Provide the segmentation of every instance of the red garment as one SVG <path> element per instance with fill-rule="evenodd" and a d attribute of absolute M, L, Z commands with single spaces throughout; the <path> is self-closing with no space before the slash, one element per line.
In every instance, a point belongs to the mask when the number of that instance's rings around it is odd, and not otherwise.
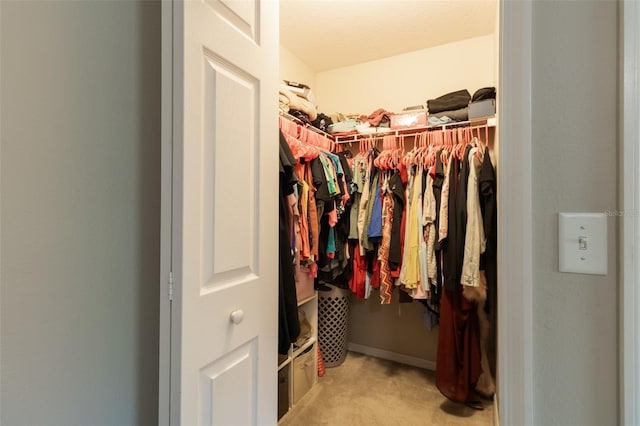
<path fill-rule="evenodd" d="M 343 193 L 342 198 L 342 204 L 346 206 L 348 201 L 350 198 L 350 197 L 346 181 L 343 180 L 343 184 L 342 193 Z"/>
<path fill-rule="evenodd" d="M 362 256 L 360 256 L 360 250 L 358 244 L 356 240 L 354 247 L 353 256 L 353 273 L 351 278 L 349 284 L 350 289 L 355 296 L 359 299 L 363 299 L 365 295 L 366 266 L 365 258 Z"/>
<path fill-rule="evenodd" d="M 333 210 L 328 213 L 328 222 L 329 226 L 333 228 L 337 223 L 338 221 L 337 211 L 335 207 L 334 206 Z M 335 201 L 333 201 L 333 202 L 335 206 Z"/>
<path fill-rule="evenodd" d="M 443 290 L 441 301 L 436 372 L 436 386 L 444 396 L 455 402 L 463 403 L 469 400 L 472 392 L 482 372 L 479 333 L 479 326 L 476 305 L 462 296 L 462 290 L 460 284 L 457 291 Z"/>
<path fill-rule="evenodd" d="M 370 281 L 370 283 L 371 287 L 376 289 L 380 288 L 381 283 L 380 274 L 380 262 L 376 256 L 373 256 L 372 275 Z"/>
<path fill-rule="evenodd" d="M 317 345 L 317 361 L 318 359 L 317 368 L 317 372 L 319 377 L 325 376 L 324 375 L 326 371 L 325 366 L 325 365 L 323 360 L 321 351 L 319 342 Z"/>
<path fill-rule="evenodd" d="M 309 276 L 315 278 L 317 278 L 318 267 L 316 262 L 315 264 L 315 262 L 308 265 Z"/>

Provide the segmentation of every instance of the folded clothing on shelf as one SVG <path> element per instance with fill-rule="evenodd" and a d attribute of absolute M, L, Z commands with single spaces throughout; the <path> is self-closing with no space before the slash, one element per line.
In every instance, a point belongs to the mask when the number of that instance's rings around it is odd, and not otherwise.
<path fill-rule="evenodd" d="M 358 133 L 363 134 L 370 134 L 387 133 L 393 131 L 388 127 L 382 127 L 378 126 L 378 127 L 370 125 L 369 122 L 363 122 L 365 123 L 360 123 L 356 125 L 356 129 Z"/>
<path fill-rule="evenodd" d="M 376 127 L 380 126 L 384 127 L 388 127 L 388 125 L 390 118 L 393 113 L 386 110 L 382 108 L 379 108 L 367 116 L 363 115 L 359 117 L 359 121 L 363 122 L 368 122 L 371 126 Z"/>
<path fill-rule="evenodd" d="M 430 114 L 429 117 L 434 117 L 441 118 L 445 116 L 449 118 L 453 121 L 467 121 L 469 117 L 469 107 L 465 105 L 465 107 L 453 110 L 446 111 Z"/>
<path fill-rule="evenodd" d="M 301 83 L 285 80 L 283 80 L 284 84 L 286 85 L 288 90 L 309 101 L 315 106 L 317 106 L 313 93 L 311 89 L 307 84 Z"/>
<path fill-rule="evenodd" d="M 324 132 L 327 133 L 329 132 L 329 126 L 333 124 L 333 123 L 332 119 L 328 116 L 322 113 L 318 113 L 316 120 L 314 120 L 311 124 L 315 127 Z"/>
<path fill-rule="evenodd" d="M 428 115 L 428 125 L 431 126 L 438 126 L 448 124 L 456 121 L 445 115 L 438 117 L 430 115 L 429 117 Z"/>
<path fill-rule="evenodd" d="M 308 124 L 312 124 L 312 123 L 307 114 L 299 110 L 290 110 L 288 114 L 293 117 L 299 120 L 300 122 Z"/>
<path fill-rule="evenodd" d="M 331 134 L 338 133 L 346 133 L 356 131 L 356 127 L 358 124 L 357 120 L 353 119 L 349 120 L 341 121 L 331 124 L 328 128 L 328 132 Z"/>
<path fill-rule="evenodd" d="M 427 106 L 429 114 L 433 114 L 445 111 L 451 111 L 463 108 L 467 106 L 471 100 L 471 96 L 467 89 L 463 89 L 443 95 L 435 99 L 427 100 Z"/>
<path fill-rule="evenodd" d="M 335 123 L 343 121 L 353 120 L 357 120 L 361 115 L 360 113 L 344 113 L 336 112 L 334 113 L 330 113 L 329 116 L 332 120 L 334 124 Z"/>
<path fill-rule="evenodd" d="M 473 102 L 489 99 L 496 99 L 496 88 L 494 87 L 486 87 L 477 90 L 474 93 L 471 99 L 472 103 Z"/>
<path fill-rule="evenodd" d="M 317 111 L 315 105 L 298 95 L 288 89 L 288 86 L 281 84 L 280 86 L 279 93 L 280 109 L 286 112 L 287 107 L 289 111 L 296 110 L 304 112 L 308 117 L 311 122 L 317 119 Z"/>

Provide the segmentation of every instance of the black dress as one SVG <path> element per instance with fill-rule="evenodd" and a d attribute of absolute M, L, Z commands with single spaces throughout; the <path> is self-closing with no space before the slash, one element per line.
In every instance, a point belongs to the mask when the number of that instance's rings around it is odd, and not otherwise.
<path fill-rule="evenodd" d="M 279 319 L 278 350 L 279 354 L 287 354 L 291 343 L 295 341 L 300 333 L 300 328 L 297 305 L 297 300 L 291 243 L 290 226 L 291 220 L 287 203 L 287 196 L 293 193 L 293 188 L 297 183 L 297 179 L 293 170 L 295 159 L 282 133 L 280 131 L 280 169 L 279 180 L 280 184 L 279 193 L 279 272 L 278 276 L 279 282 Z"/>

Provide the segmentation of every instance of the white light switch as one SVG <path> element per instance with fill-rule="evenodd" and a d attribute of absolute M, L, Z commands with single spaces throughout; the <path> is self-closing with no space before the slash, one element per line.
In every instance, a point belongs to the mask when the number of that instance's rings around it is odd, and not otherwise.
<path fill-rule="evenodd" d="M 559 213 L 559 271 L 566 272 L 607 275 L 607 225 L 605 213 Z"/>

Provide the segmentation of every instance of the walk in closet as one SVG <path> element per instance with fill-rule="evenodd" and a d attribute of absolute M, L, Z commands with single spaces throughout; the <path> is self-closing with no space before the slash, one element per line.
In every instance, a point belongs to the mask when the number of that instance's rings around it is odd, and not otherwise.
<path fill-rule="evenodd" d="M 471 116 L 455 117 L 453 122 L 439 121 L 440 115 L 428 110 L 428 101 L 458 91 L 468 91 L 472 97 L 485 88 L 495 88 L 499 93 L 498 59 L 498 2 L 324 2 L 320 1 L 296 2 L 285 1 L 281 3 L 280 78 L 286 86 L 288 82 L 303 83 L 316 112 L 335 121 L 358 116 L 367 116 L 381 109 L 397 118 L 425 120 L 372 130 L 359 129 L 355 134 L 336 134 L 325 128 L 325 134 L 304 121 L 281 110 L 280 124 L 297 126 L 314 135 L 308 143 L 335 152 L 347 152 L 350 160 L 375 147 L 378 152 L 395 152 L 400 161 L 421 146 L 446 143 L 437 138 L 455 137 L 459 141 L 481 140 L 478 150 L 485 150 L 494 169 L 499 165 L 498 153 L 499 133 L 497 116 L 494 111 L 473 112 Z M 359 353 L 429 370 L 437 370 L 439 335 L 438 314 L 419 301 L 400 303 L 400 291 L 393 286 L 386 301 L 380 288 L 368 289 L 366 299 L 353 288 L 349 289 L 348 350 L 352 353 Z M 489 354 L 482 361 L 482 369 L 496 372 L 495 353 L 495 289 L 491 293 L 487 309 L 481 309 L 490 325 L 490 331 L 483 331 Z M 295 352 L 281 357 L 280 372 L 295 361 Z M 286 377 L 290 391 L 296 387 L 295 373 L 280 374 Z M 318 331 L 314 331 L 307 344 L 316 346 Z M 313 302 L 305 310 L 318 307 L 317 290 Z M 288 406 L 293 407 L 301 401 L 300 396 Z M 314 327 L 318 325 L 318 316 L 313 312 Z M 490 281 L 496 282 L 494 268 Z M 362 21 L 354 22 L 357 15 Z M 492 103 L 495 108 L 495 92 Z"/>

